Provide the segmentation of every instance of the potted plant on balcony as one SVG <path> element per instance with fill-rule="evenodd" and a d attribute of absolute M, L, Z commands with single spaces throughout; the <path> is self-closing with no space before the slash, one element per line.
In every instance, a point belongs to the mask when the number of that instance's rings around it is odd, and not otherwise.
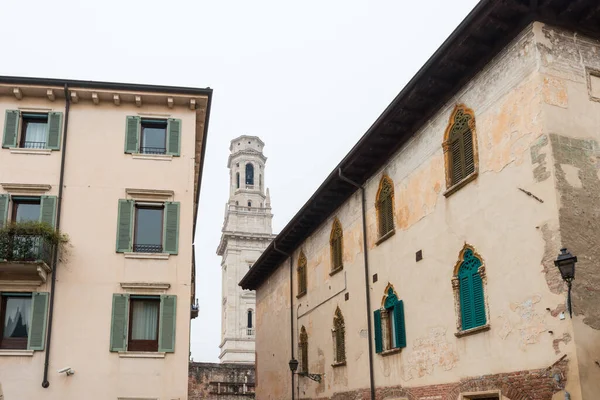
<path fill-rule="evenodd" d="M 28 221 L 29 222 L 10 223 L 0 229 L 0 260 L 13 261 L 43 261 L 50 267 L 54 250 L 59 252 L 59 254 L 65 254 L 66 246 L 69 240 L 68 236 L 54 229 L 51 225 L 42 222 Z"/>

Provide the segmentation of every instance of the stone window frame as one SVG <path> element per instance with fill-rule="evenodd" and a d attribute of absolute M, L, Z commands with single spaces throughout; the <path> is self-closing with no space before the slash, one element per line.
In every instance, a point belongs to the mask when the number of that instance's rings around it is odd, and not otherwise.
<path fill-rule="evenodd" d="M 456 321 L 456 328 L 455 337 L 462 337 L 478 332 L 490 330 L 490 318 L 489 303 L 487 287 L 487 278 L 485 261 L 472 245 L 465 243 L 459 254 L 459 256 L 453 270 L 452 283 Z M 460 281 L 458 277 L 459 270 L 461 265 L 464 260 L 464 254 L 466 250 L 471 250 L 476 258 L 477 258 L 481 261 L 481 265 L 478 269 L 478 272 L 481 278 L 483 287 L 486 321 L 484 325 L 465 330 L 462 329 L 462 321 L 460 297 Z"/>
<path fill-rule="evenodd" d="M 341 224 L 338 218 L 335 218 L 332 224 L 332 227 L 330 235 L 330 244 L 331 266 L 330 276 L 335 274 L 343 269 L 343 229 Z M 339 244 L 336 242 L 339 241 Z"/>
<path fill-rule="evenodd" d="M 332 337 L 333 341 L 333 350 L 334 362 L 331 366 L 336 367 L 346 365 L 346 357 L 345 334 L 345 324 L 343 315 L 338 305 L 335 311 L 333 321 Z"/>
<path fill-rule="evenodd" d="M 480 399 L 489 398 L 489 396 L 497 396 L 498 400 L 502 400 L 502 395 L 501 390 L 490 390 L 486 391 L 470 392 L 461 393 L 459 399 L 457 400 L 476 400 Z"/>
<path fill-rule="evenodd" d="M 392 338 L 391 334 L 392 330 L 390 326 L 391 322 L 390 313 L 389 309 L 385 307 L 386 302 L 388 298 L 390 292 L 390 288 L 396 299 L 400 300 L 397 292 L 392 284 L 389 281 L 384 291 L 385 294 L 382 296 L 380 311 L 381 309 L 381 322 L 382 344 L 383 350 L 380 354 L 381 356 L 385 356 L 401 352 L 404 347 L 392 347 Z"/>
<path fill-rule="evenodd" d="M 377 225 L 378 238 L 376 242 L 376 246 L 380 244 L 395 234 L 395 223 L 394 219 L 395 215 L 394 209 L 395 197 L 394 182 L 387 174 L 383 174 L 380 180 L 379 185 L 376 196 L 375 204 Z M 382 232 L 381 228 L 383 215 L 382 215 L 380 207 L 381 203 L 380 199 L 384 186 L 383 186 L 386 181 L 391 187 L 390 199 L 392 210 L 391 209 L 392 228 L 386 232 Z"/>

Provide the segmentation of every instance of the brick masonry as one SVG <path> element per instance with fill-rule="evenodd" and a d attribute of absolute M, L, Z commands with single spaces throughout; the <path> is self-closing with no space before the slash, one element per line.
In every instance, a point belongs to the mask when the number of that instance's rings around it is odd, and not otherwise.
<path fill-rule="evenodd" d="M 255 385 L 255 370 L 254 365 L 244 364 L 204 363 L 191 362 L 189 366 L 188 381 L 188 400 L 253 400 L 255 397 L 254 391 Z"/>

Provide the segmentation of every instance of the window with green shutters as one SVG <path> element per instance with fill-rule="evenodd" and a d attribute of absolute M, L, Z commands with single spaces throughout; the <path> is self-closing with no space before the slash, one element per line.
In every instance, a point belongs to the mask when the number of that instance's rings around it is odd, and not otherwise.
<path fill-rule="evenodd" d="M 125 153 L 136 154 L 170 155 L 175 156 L 180 156 L 181 144 L 181 131 L 182 123 L 180 119 L 160 119 L 144 118 L 137 116 L 127 116 L 125 127 Z"/>
<path fill-rule="evenodd" d="M 378 223 L 379 236 L 382 237 L 388 234 L 394 230 L 394 190 L 393 181 L 387 176 L 383 176 L 381 179 L 376 201 L 376 207 Z"/>
<path fill-rule="evenodd" d="M 374 312 L 374 319 L 375 345 L 376 353 L 382 353 L 389 350 L 400 349 L 406 347 L 406 332 L 403 300 L 399 300 L 392 286 L 389 285 L 383 300 L 383 307 Z"/>
<path fill-rule="evenodd" d="M 481 274 L 481 268 L 483 264 L 480 258 L 474 253 L 473 249 L 466 247 L 462 253 L 462 260 L 459 266 L 456 278 L 458 283 L 458 298 L 460 305 L 460 326 L 463 331 L 487 325 L 486 307 L 484 293 L 483 282 Z"/>
<path fill-rule="evenodd" d="M 343 232 L 341 224 L 337 218 L 333 222 L 330 238 L 331 265 L 331 270 L 332 272 L 340 270 L 343 268 Z"/>
<path fill-rule="evenodd" d="M 0 294 L 0 349 L 24 349 L 42 351 L 45 347 L 46 330 L 49 294 L 46 292 L 18 292 L 14 293 L 4 292 Z"/>
<path fill-rule="evenodd" d="M 2 146 L 4 148 L 19 148 L 60 150 L 63 123 L 63 114 L 59 112 L 35 113 L 37 112 L 24 112 L 17 110 L 6 110 L 5 115 Z"/>
<path fill-rule="evenodd" d="M 56 218 L 57 206 L 57 196 L 11 196 L 3 193 L 0 197 L 0 227 L 4 227 L 8 221 L 16 223 L 33 221 L 42 222 L 54 227 Z"/>

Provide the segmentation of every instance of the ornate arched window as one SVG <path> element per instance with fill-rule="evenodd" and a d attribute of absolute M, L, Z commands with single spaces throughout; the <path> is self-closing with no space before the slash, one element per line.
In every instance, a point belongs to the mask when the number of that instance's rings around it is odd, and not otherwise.
<path fill-rule="evenodd" d="M 459 334 L 477 328 L 488 328 L 488 309 L 484 289 L 486 282 L 485 267 L 482 259 L 475 251 L 473 247 L 469 245 L 465 245 L 460 253 L 459 258 L 455 266 L 452 282 L 455 300 L 455 308 L 457 312 L 457 329 Z"/>
<path fill-rule="evenodd" d="M 300 373 L 307 374 L 309 369 L 308 368 L 308 336 L 306 330 L 304 326 L 301 327 L 299 342 L 300 366 Z"/>
<path fill-rule="evenodd" d="M 380 353 L 396 349 L 400 349 L 406 347 L 406 340 L 405 323 L 403 301 L 399 299 L 392 285 L 388 284 L 383 297 L 381 308 L 374 312 L 375 342 L 376 353 Z"/>
<path fill-rule="evenodd" d="M 378 222 L 379 236 L 382 237 L 394 230 L 394 208 L 393 204 L 394 200 L 394 188 L 393 181 L 387 176 L 383 176 L 380 182 L 379 189 L 377 193 L 376 204 L 377 216 Z"/>
<path fill-rule="evenodd" d="M 247 163 L 245 167 L 246 177 L 246 185 L 254 185 L 254 168 L 252 164 L 251 163 Z"/>
<path fill-rule="evenodd" d="M 457 105 L 450 117 L 450 120 L 446 130 L 443 144 L 446 166 L 446 182 L 448 188 L 454 186 L 468 178 L 476 175 L 478 163 L 477 156 L 477 142 L 475 132 L 475 118 L 472 110 L 463 105 Z"/>
<path fill-rule="evenodd" d="M 297 271 L 298 279 L 298 297 L 302 296 L 302 295 L 306 294 L 307 290 L 307 261 L 306 257 L 302 251 L 301 252 L 298 259 Z"/>
<path fill-rule="evenodd" d="M 332 272 L 340 270 L 343 268 L 343 232 L 341 224 L 337 218 L 333 221 L 332 229 L 330 235 L 330 242 L 331 264 L 331 270 Z"/>
<path fill-rule="evenodd" d="M 345 342 L 345 325 L 343 316 L 341 310 L 337 307 L 333 320 L 333 329 L 334 355 L 335 364 L 345 363 L 346 359 Z"/>

